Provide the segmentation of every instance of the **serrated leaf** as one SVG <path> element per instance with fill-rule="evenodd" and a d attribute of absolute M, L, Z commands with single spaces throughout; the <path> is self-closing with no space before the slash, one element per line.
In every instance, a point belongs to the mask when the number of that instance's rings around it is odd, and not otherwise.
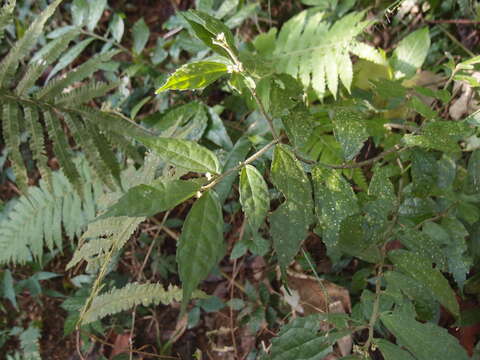
<path fill-rule="evenodd" d="M 382 353 L 385 360 L 416 360 L 409 353 L 398 346 L 389 342 L 389 341 L 382 339 L 375 339 L 374 342 L 378 347 Z"/>
<path fill-rule="evenodd" d="M 201 62 L 197 62 L 184 65 L 177 70 L 171 75 L 163 86 L 156 90 L 156 94 L 168 90 L 179 90 L 200 89 L 204 88 L 215 81 L 222 76 L 228 73 L 226 64 L 208 61 L 203 61 Z"/>
<path fill-rule="evenodd" d="M 319 226 L 321 230 L 322 237 L 327 247 L 330 256 L 338 256 L 338 243 L 341 225 L 343 220 L 359 211 L 356 196 L 351 186 L 339 173 L 334 170 L 319 167 L 315 167 L 312 171 L 312 179 L 314 184 L 315 194 L 315 208 Z"/>
<path fill-rule="evenodd" d="M 109 28 L 111 32 L 113 37 L 117 42 L 121 42 L 124 32 L 124 27 L 125 27 L 123 19 L 120 15 L 116 13 L 113 17 L 109 25 Z"/>
<path fill-rule="evenodd" d="M 269 207 L 269 196 L 267 184 L 259 171 L 251 165 L 248 165 L 242 169 L 240 176 L 240 200 L 244 213 L 253 232 L 256 232 L 262 224 L 267 214 Z"/>
<path fill-rule="evenodd" d="M 200 190 L 203 181 L 191 180 L 177 180 L 163 181 L 160 179 L 149 185 L 144 184 L 133 187 L 102 215 L 99 219 L 110 217 L 126 216 L 133 217 L 144 217 L 152 216 L 160 212 L 169 210 L 193 196 Z"/>
<path fill-rule="evenodd" d="M 92 32 L 95 28 L 103 13 L 107 5 L 107 0 L 89 0 L 89 10 L 87 22 L 87 26 L 88 30 Z"/>
<path fill-rule="evenodd" d="M 471 131 L 466 123 L 447 121 L 436 121 L 434 122 L 429 122 L 423 127 L 420 135 L 407 134 L 403 137 L 403 141 L 410 146 L 418 146 L 423 148 L 436 150 L 444 152 L 455 153 L 460 151 L 460 148 L 458 144 L 459 140 L 469 135 Z"/>
<path fill-rule="evenodd" d="M 74 0 L 71 6 L 71 10 L 72 18 L 74 25 L 81 26 L 83 25 L 88 17 L 89 8 L 86 0 Z"/>
<path fill-rule="evenodd" d="M 222 33 L 228 46 L 235 54 L 237 52 L 233 35 L 227 26 L 217 19 L 203 12 L 194 10 L 190 10 L 187 12 L 182 13 L 182 15 L 190 25 L 194 31 L 196 36 L 207 46 L 224 57 L 230 58 L 228 52 L 222 47 L 213 43 L 220 34 Z"/>
<path fill-rule="evenodd" d="M 395 78 L 410 77 L 414 75 L 416 71 L 420 68 L 425 60 L 429 50 L 430 44 L 430 36 L 428 28 L 426 27 L 411 33 L 399 42 L 392 56 L 391 63 L 394 70 L 394 74 Z"/>
<path fill-rule="evenodd" d="M 338 248 L 345 253 L 359 258 L 372 263 L 378 263 L 381 259 L 380 253 L 378 249 L 378 246 L 375 242 L 373 236 L 368 236 L 367 230 L 370 230 L 368 226 L 368 216 L 354 215 L 343 220 L 341 224 L 338 239 Z"/>
<path fill-rule="evenodd" d="M 271 169 L 271 178 L 274 185 L 284 194 L 286 201 L 270 216 L 271 232 L 274 244 L 274 248 L 277 254 L 279 263 L 282 268 L 286 268 L 297 253 L 300 245 L 307 235 L 308 227 L 313 221 L 313 205 L 311 185 L 300 163 L 292 152 L 286 147 L 282 145 L 277 145 L 275 149 Z"/>
<path fill-rule="evenodd" d="M 320 320 L 315 314 L 304 318 L 298 318 L 293 320 L 282 328 L 277 336 L 272 339 L 272 345 L 270 353 L 269 360 L 320 360 L 324 358 L 332 351 L 332 346 L 334 342 L 326 336 L 319 335 L 320 324 Z"/>
<path fill-rule="evenodd" d="M 415 307 L 419 317 L 422 320 L 431 320 L 439 307 L 430 291 L 424 287 L 421 283 L 407 276 L 395 271 L 389 271 L 384 274 L 384 277 L 387 283 L 387 292 L 390 294 L 402 293 L 410 299 L 415 300 Z"/>
<path fill-rule="evenodd" d="M 363 146 L 363 144 L 368 138 L 368 134 L 362 117 L 356 112 L 342 109 L 337 111 L 336 111 L 332 121 L 334 126 L 334 135 L 337 140 L 342 146 L 344 158 L 347 160 L 352 160 L 357 154 Z"/>
<path fill-rule="evenodd" d="M 413 319 L 400 314 L 382 314 L 380 318 L 383 323 L 387 328 L 397 339 L 397 343 L 401 344 L 411 352 L 417 360 L 453 360 L 468 360 L 469 358 L 465 351 L 454 337 L 448 333 L 446 329 L 441 328 L 435 324 L 429 323 L 422 324 Z"/>
<path fill-rule="evenodd" d="M 135 54 L 141 54 L 145 47 L 147 43 L 150 36 L 150 31 L 148 27 L 143 18 L 134 23 L 132 30 L 133 40 L 133 47 L 132 49 Z"/>
<path fill-rule="evenodd" d="M 182 312 L 185 311 L 192 294 L 200 282 L 206 278 L 224 254 L 223 229 L 223 218 L 221 206 L 217 196 L 213 190 L 208 190 L 195 203 L 186 217 L 178 244 L 177 253 L 176 257 L 179 269 L 179 274 L 183 289 Z"/>
<path fill-rule="evenodd" d="M 389 253 L 389 257 L 397 269 L 421 283 L 427 289 L 431 292 L 438 302 L 439 301 L 453 316 L 458 317 L 459 315 L 459 307 L 455 293 L 450 286 L 448 281 L 438 269 L 433 268 L 431 262 L 420 256 L 410 251 L 402 250 L 396 250 Z"/>
<path fill-rule="evenodd" d="M 165 161 L 172 164 L 183 168 L 187 170 L 203 173 L 208 172 L 216 174 L 220 171 L 220 164 L 215 154 L 206 148 L 192 141 L 180 139 L 160 137 L 137 137 L 142 143 L 151 149 L 161 158 Z"/>

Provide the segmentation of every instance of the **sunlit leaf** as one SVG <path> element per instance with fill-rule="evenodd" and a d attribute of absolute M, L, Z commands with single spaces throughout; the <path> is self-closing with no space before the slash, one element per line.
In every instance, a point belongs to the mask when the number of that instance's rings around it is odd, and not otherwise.
<path fill-rule="evenodd" d="M 156 91 L 157 94 L 167 90 L 179 90 L 200 89 L 204 88 L 215 81 L 222 76 L 228 73 L 226 64 L 221 63 L 204 61 L 202 62 L 197 62 L 184 65 L 177 70 L 170 76 L 165 84 Z"/>

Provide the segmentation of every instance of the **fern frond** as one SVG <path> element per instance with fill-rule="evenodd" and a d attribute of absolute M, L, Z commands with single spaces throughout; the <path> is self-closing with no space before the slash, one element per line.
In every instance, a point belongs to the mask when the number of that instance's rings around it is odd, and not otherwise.
<path fill-rule="evenodd" d="M 85 126 L 78 117 L 69 113 L 64 113 L 64 119 L 72 134 L 75 141 L 83 150 L 87 159 L 95 171 L 105 184 L 109 186 L 113 191 L 114 187 L 109 170 L 99 155 L 91 137 Z"/>
<path fill-rule="evenodd" d="M 353 53 L 368 60 L 383 63 L 384 59 L 375 49 L 365 44 L 360 43 L 356 38 L 370 23 L 370 21 L 362 21 L 365 12 L 352 12 L 336 22 L 330 27 L 323 19 L 323 14 L 319 13 L 309 16 L 308 11 L 303 11 L 284 24 L 278 36 L 274 53 L 277 70 L 291 75 L 300 79 L 305 87 L 311 86 L 320 98 L 324 98 L 327 87 L 335 98 L 337 96 L 338 78 L 349 92 L 353 75 L 351 58 L 349 54 Z"/>
<path fill-rule="evenodd" d="M 24 106 L 24 114 L 28 131 L 30 132 L 31 138 L 30 148 L 32 152 L 32 156 L 36 163 L 38 169 L 41 175 L 46 181 L 49 186 L 51 186 L 51 181 L 50 170 L 47 163 L 48 159 L 46 155 L 44 138 L 43 129 L 40 123 L 39 118 L 39 114 L 37 108 L 29 106 Z"/>
<path fill-rule="evenodd" d="M 83 200 L 61 171 L 52 172 L 52 184 L 50 188 L 45 181 L 41 179 L 39 187 L 30 187 L 26 195 L 20 197 L 17 203 L 6 215 L 5 219 L 0 222 L 0 265 L 11 262 L 18 263 L 23 263 L 42 256 L 44 244 L 50 249 L 62 247 L 62 225 L 65 230 L 65 234 L 71 238 L 80 234 L 88 222 L 94 218 L 97 207 L 96 202 L 102 191 L 102 186 L 100 181 L 92 175 L 83 158 L 77 158 L 75 162 L 76 169 L 83 182 L 82 191 L 84 195 Z"/>
<path fill-rule="evenodd" d="M 57 60 L 60 55 L 64 52 L 68 45 L 78 33 L 76 30 L 72 30 L 43 47 L 32 59 L 27 70 L 20 81 L 15 90 L 15 94 L 19 96 L 25 96 L 35 83 L 45 71 L 51 63 Z"/>
<path fill-rule="evenodd" d="M 64 172 L 69 181 L 73 184 L 80 190 L 79 175 L 77 170 L 73 162 L 72 156 L 69 151 L 69 146 L 67 142 L 67 139 L 64 134 L 62 125 L 58 117 L 53 114 L 49 111 L 45 111 L 43 115 L 46 125 L 48 133 L 53 143 L 53 149 Z"/>
<path fill-rule="evenodd" d="M 6 102 L 3 106 L 3 111 L 2 115 L 3 121 L 3 135 L 5 144 L 10 151 L 10 157 L 17 184 L 23 192 L 27 187 L 27 182 L 28 176 L 25 168 L 20 150 L 20 146 L 21 142 L 20 137 L 21 131 L 20 108 L 16 103 L 10 102 Z"/>
<path fill-rule="evenodd" d="M 106 316 L 118 313 L 129 309 L 137 305 L 141 305 L 145 306 L 161 304 L 168 305 L 175 301 L 178 302 L 182 300 L 182 289 L 176 286 L 171 285 L 166 289 L 160 284 L 148 284 L 131 283 L 120 289 L 114 289 L 104 294 L 98 296 L 94 298 L 91 305 L 84 315 L 83 324 L 90 323 Z M 202 293 L 197 291 L 196 297 L 201 297 Z"/>
<path fill-rule="evenodd" d="M 125 119 L 112 113 L 101 111 L 94 108 L 90 108 L 85 106 L 79 106 L 74 109 L 81 117 L 97 125 L 100 129 L 105 131 L 106 134 L 112 132 L 121 135 L 125 136 L 125 134 L 136 135 L 141 136 L 146 134 L 146 130 L 131 120 Z"/>
<path fill-rule="evenodd" d="M 5 27 L 10 23 L 13 17 L 12 15 L 16 4 L 16 0 L 8 0 L 3 6 L 0 10 L 0 41 L 3 37 L 3 35 Z"/>
<path fill-rule="evenodd" d="M 47 20 L 52 16 L 56 9 L 63 0 L 56 0 L 51 4 L 40 14 L 35 19 L 27 30 L 25 34 L 21 39 L 17 41 L 13 47 L 5 57 L 0 64 L 0 85 L 4 86 L 4 81 L 12 78 L 18 67 L 20 61 L 28 54 L 30 50 L 36 43 L 39 37 L 43 33 L 43 28 Z"/>
<path fill-rule="evenodd" d="M 75 106 L 87 103 L 95 98 L 103 96 L 119 85 L 115 83 L 92 82 L 88 84 L 75 89 L 67 93 L 62 95 L 56 100 L 56 104 L 62 106 L 62 105 L 66 106 L 75 107 Z"/>
<path fill-rule="evenodd" d="M 95 147 L 99 150 L 99 154 L 103 161 L 118 184 L 121 182 L 120 177 L 120 168 L 114 152 L 111 149 L 111 144 L 107 138 L 95 124 L 89 121 L 88 120 L 85 124 L 89 135 L 93 142 Z"/>
<path fill-rule="evenodd" d="M 95 271 L 101 265 L 105 263 L 107 254 L 111 252 L 119 251 L 130 238 L 137 228 L 140 223 L 145 220 L 145 217 L 110 217 L 112 218 L 103 219 L 90 223 L 86 231 L 82 236 L 83 244 L 77 248 L 72 259 L 66 267 L 69 268 L 84 260 L 88 262 L 88 267 L 89 271 Z M 131 167 L 122 173 L 122 185 L 125 190 L 137 185 L 150 183 L 154 178 L 156 169 L 160 161 L 155 155 L 149 154 L 142 169 L 138 171 Z M 97 201 L 102 205 L 107 207 L 116 201 L 123 193 L 119 191 L 112 191 Z"/>
<path fill-rule="evenodd" d="M 36 94 L 36 98 L 40 100 L 49 101 L 61 96 L 64 90 L 73 84 L 81 81 L 92 75 L 96 71 L 98 70 L 98 66 L 104 62 L 109 61 L 114 55 L 118 54 L 119 51 L 114 50 L 95 56 L 71 71 L 67 73 L 64 77 L 60 77 L 53 80 L 46 86 L 38 92 Z"/>
<path fill-rule="evenodd" d="M 41 360 L 40 349 L 40 342 L 41 334 L 40 329 L 36 327 L 31 324 L 26 330 L 21 333 L 19 337 L 20 343 L 20 348 L 22 352 L 22 359 L 29 360 Z"/>

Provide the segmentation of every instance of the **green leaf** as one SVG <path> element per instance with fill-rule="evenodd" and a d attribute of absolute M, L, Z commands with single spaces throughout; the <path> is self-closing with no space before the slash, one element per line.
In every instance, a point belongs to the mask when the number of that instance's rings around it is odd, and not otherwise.
<path fill-rule="evenodd" d="M 160 181 L 156 181 L 150 185 L 143 184 L 133 187 L 112 206 L 100 218 L 124 216 L 134 217 L 151 216 L 164 211 L 169 210 L 193 196 L 196 192 L 200 190 L 203 181 L 191 180 L 179 180 L 163 181 L 161 178 Z"/>
<path fill-rule="evenodd" d="M 87 38 L 74 46 L 67 51 L 59 60 L 52 70 L 50 71 L 46 81 L 48 81 L 55 76 L 58 72 L 62 70 L 73 62 L 90 43 L 96 39 L 93 38 Z"/>
<path fill-rule="evenodd" d="M 115 13 L 109 25 L 109 28 L 111 32 L 113 37 L 117 42 L 121 42 L 124 32 L 124 23 L 123 19 L 119 14 Z"/>
<path fill-rule="evenodd" d="M 459 314 L 459 307 L 455 293 L 450 286 L 448 281 L 438 269 L 433 268 L 431 262 L 420 256 L 410 251 L 402 250 L 396 250 L 389 253 L 389 257 L 398 270 L 418 281 L 433 294 L 436 299 L 453 315 L 458 318 Z"/>
<path fill-rule="evenodd" d="M 410 34 L 400 41 L 392 56 L 391 63 L 395 73 L 394 74 L 395 78 L 410 77 L 414 75 L 417 70 L 421 67 L 427 56 L 430 45 L 430 37 L 428 28 L 426 27 L 421 29 L 417 30 Z"/>
<path fill-rule="evenodd" d="M 242 169 L 240 177 L 240 200 L 244 213 L 253 232 L 256 232 L 262 224 L 269 209 L 269 194 L 267 185 L 261 173 L 255 168 L 255 167 L 248 165 Z"/>
<path fill-rule="evenodd" d="M 11 303 L 17 311 L 19 310 L 18 305 L 16 300 L 16 296 L 14 286 L 14 281 L 10 269 L 4 270 L 2 285 L 3 285 L 2 293 L 3 292 L 2 296 L 10 301 Z"/>
<path fill-rule="evenodd" d="M 416 360 L 410 354 L 398 346 L 387 341 L 383 339 L 375 339 L 374 342 L 378 347 L 382 353 L 385 360 Z"/>
<path fill-rule="evenodd" d="M 467 180 L 466 178 L 468 193 L 473 193 L 480 192 L 480 150 L 478 149 L 473 151 L 469 158 L 468 165 Z"/>
<path fill-rule="evenodd" d="M 95 28 L 103 13 L 107 5 L 107 0 L 89 0 L 89 12 L 87 22 L 87 27 L 90 32 L 92 32 Z"/>
<path fill-rule="evenodd" d="M 320 336 L 318 332 L 320 327 L 320 320 L 315 314 L 307 317 L 294 319 L 282 328 L 276 337 L 272 338 L 272 343 L 269 360 L 320 360 L 324 358 L 332 351 L 332 343 L 327 336 Z"/>
<path fill-rule="evenodd" d="M 227 156 L 225 162 L 222 172 L 225 172 L 229 170 L 238 165 L 238 163 L 244 160 L 249 152 L 252 146 L 251 142 L 249 141 L 248 136 L 244 135 L 238 139 L 234 146 L 230 151 Z M 220 200 L 220 203 L 223 204 L 232 190 L 232 186 L 237 176 L 237 172 L 234 172 L 224 178 L 215 188 Z"/>
<path fill-rule="evenodd" d="M 438 309 L 438 305 L 430 291 L 419 282 L 407 276 L 395 271 L 389 271 L 384 274 L 384 277 L 387 283 L 387 294 L 399 294 L 403 293 L 408 298 L 414 301 L 417 314 L 421 320 L 431 320 L 435 315 Z"/>
<path fill-rule="evenodd" d="M 146 146 L 153 150 L 157 155 L 165 161 L 179 167 L 192 171 L 203 173 L 208 172 L 216 174 L 220 169 L 220 165 L 216 155 L 206 148 L 192 141 L 180 139 L 160 137 L 141 137 L 137 136 L 136 138 Z"/>
<path fill-rule="evenodd" d="M 217 113 L 214 108 L 208 108 L 208 111 L 210 119 L 210 124 L 207 131 L 206 130 L 205 138 L 211 141 L 226 150 L 230 150 L 233 148 L 233 144 L 229 136 L 221 118 Z"/>
<path fill-rule="evenodd" d="M 147 43 L 150 36 L 150 31 L 148 27 L 143 18 L 141 18 L 134 24 L 132 29 L 133 37 L 133 47 L 132 49 L 135 54 L 141 54 L 145 47 Z"/>
<path fill-rule="evenodd" d="M 200 282 L 207 277 L 224 254 L 223 229 L 223 217 L 220 203 L 217 196 L 213 190 L 209 190 L 202 195 L 195 203 L 188 214 L 184 223 L 181 236 L 178 242 L 177 257 L 177 261 L 179 269 L 179 275 L 182 282 L 183 289 L 182 312 L 185 311 L 192 294 Z"/>
<path fill-rule="evenodd" d="M 368 139 L 368 135 L 364 121 L 364 119 L 360 116 L 358 112 L 342 109 L 337 111 L 336 111 L 333 119 L 334 131 L 335 137 L 342 147 L 345 160 L 352 160 L 357 154 L 363 146 L 363 143 Z"/>
<path fill-rule="evenodd" d="M 227 65 L 220 63 L 208 61 L 203 61 L 201 62 L 197 62 L 184 65 L 178 69 L 171 75 L 163 86 L 156 90 L 157 94 L 167 90 L 177 90 L 200 89 L 204 88 L 215 81 L 222 76 L 228 73 L 227 69 Z"/>
<path fill-rule="evenodd" d="M 313 205 L 311 184 L 300 163 L 292 152 L 285 145 L 277 145 L 275 149 L 271 169 L 271 179 L 276 188 L 282 192 L 286 198 L 286 202 L 279 207 L 270 217 L 271 231 L 274 244 L 274 248 L 277 254 L 279 263 L 282 268 L 286 268 L 297 253 L 302 242 L 306 237 L 308 233 L 308 227 L 313 221 Z"/>
<path fill-rule="evenodd" d="M 379 250 L 374 238 L 368 235 L 367 231 L 371 229 L 368 228 L 368 216 L 354 215 L 343 220 L 341 224 L 338 239 L 338 248 L 345 253 L 359 258 L 372 263 L 378 263 L 381 259 Z"/>
<path fill-rule="evenodd" d="M 315 167 L 312 171 L 312 179 L 314 184 L 315 194 L 315 207 L 319 230 L 321 230 L 321 236 L 327 247 L 330 256 L 334 257 L 339 256 L 338 249 L 338 243 L 342 221 L 359 210 L 356 197 L 351 186 L 337 171 L 320 167 Z"/>
<path fill-rule="evenodd" d="M 220 21 L 209 15 L 200 11 L 190 10 L 187 12 L 182 13 L 182 15 L 190 25 L 198 38 L 207 46 L 224 57 L 230 58 L 228 52 L 222 47 L 213 43 L 217 37 L 223 35 L 227 44 L 231 51 L 237 53 L 235 42 L 233 35 L 227 26 Z"/>
<path fill-rule="evenodd" d="M 382 314 L 380 318 L 383 323 L 387 328 L 397 339 L 397 343 L 401 344 L 412 353 L 417 360 L 453 360 L 468 360 L 469 358 L 464 348 L 461 347 L 457 340 L 444 329 L 432 323 L 421 324 L 414 319 L 400 314 Z"/>
<path fill-rule="evenodd" d="M 24 192 L 27 190 L 28 184 L 28 176 L 20 149 L 21 141 L 20 135 L 21 131 L 20 125 L 21 121 L 20 108 L 16 103 L 12 102 L 3 103 L 2 116 L 2 134 L 7 148 L 10 152 L 10 158 L 14 172 L 17 186 Z"/>
<path fill-rule="evenodd" d="M 86 0 L 74 0 L 71 6 L 71 12 L 72 18 L 74 25 L 78 26 L 82 26 L 85 22 L 88 17 L 89 13 L 89 8 L 88 4 Z"/>
<path fill-rule="evenodd" d="M 457 153 L 461 150 L 457 142 L 470 134 L 471 130 L 466 123 L 461 122 L 443 121 L 436 121 L 434 122 L 429 122 L 423 127 L 420 135 L 407 134 L 403 137 L 403 141 L 410 146 L 418 146 L 423 148 L 436 150 L 444 152 Z"/>

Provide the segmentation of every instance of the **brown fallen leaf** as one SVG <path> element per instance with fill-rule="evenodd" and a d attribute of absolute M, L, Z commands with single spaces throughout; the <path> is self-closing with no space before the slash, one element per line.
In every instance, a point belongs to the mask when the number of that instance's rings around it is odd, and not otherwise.
<path fill-rule="evenodd" d="M 112 359 L 116 356 L 120 354 L 129 352 L 130 346 L 130 333 L 124 333 L 122 334 L 118 334 L 115 338 L 114 345 L 111 352 L 110 357 L 110 359 Z"/>
<path fill-rule="evenodd" d="M 287 280 L 290 291 L 290 294 L 282 287 L 286 303 L 289 303 L 293 311 L 307 315 L 318 313 L 342 313 L 351 312 L 351 302 L 349 293 L 347 289 L 326 280 L 319 280 L 300 273 L 295 273 L 288 271 Z M 351 336 L 347 335 L 337 341 L 337 352 L 343 357 L 351 354 L 353 345 L 353 340 Z M 332 353 L 322 360 L 334 360 L 339 358 L 336 355 Z M 321 331 L 328 331 L 331 327 L 326 323 L 321 326 Z"/>
<path fill-rule="evenodd" d="M 327 312 L 327 303 L 330 304 L 340 301 L 343 306 L 344 312 L 351 312 L 351 303 L 348 290 L 344 288 L 326 280 L 321 280 L 321 283 L 316 279 L 308 277 L 302 277 L 299 275 L 295 275 L 288 274 L 287 279 L 289 288 L 297 291 L 300 299 L 300 304 L 303 308 L 306 315 L 322 312 Z"/>

